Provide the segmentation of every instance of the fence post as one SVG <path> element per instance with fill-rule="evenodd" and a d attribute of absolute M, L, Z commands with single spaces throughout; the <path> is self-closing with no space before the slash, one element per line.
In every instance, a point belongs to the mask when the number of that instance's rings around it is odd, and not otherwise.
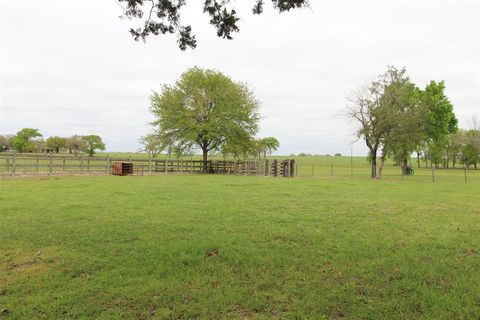
<path fill-rule="evenodd" d="M 64 155 L 62 162 L 63 160 L 62 167 L 63 171 L 66 171 L 66 158 Z"/>
<path fill-rule="evenodd" d="M 37 156 L 36 161 L 35 167 L 37 174 L 39 171 L 39 159 Z"/>
<path fill-rule="evenodd" d="M 333 178 L 334 173 L 333 172 L 333 161 L 331 164 L 331 175 Z"/>
<path fill-rule="evenodd" d="M 433 162 L 431 166 L 432 172 L 432 182 L 435 182 L 435 176 Z"/>
<path fill-rule="evenodd" d="M 12 168 L 12 174 L 13 176 L 16 172 L 16 154 L 13 155 Z"/>
<path fill-rule="evenodd" d="M 6 161 L 6 172 L 9 172 L 10 170 L 10 156 L 7 156 Z"/>
<path fill-rule="evenodd" d="M 110 171 L 110 162 L 109 155 L 107 155 L 105 159 L 106 174 L 108 175 Z"/>
<path fill-rule="evenodd" d="M 80 165 L 81 173 L 83 174 L 84 167 L 83 162 L 83 155 L 81 155 L 80 158 Z"/>
<path fill-rule="evenodd" d="M 51 154 L 50 153 L 49 160 L 49 174 L 52 174 L 53 169 L 52 166 L 53 155 Z"/>
<path fill-rule="evenodd" d="M 87 172 L 89 172 L 90 166 L 90 158 L 88 158 L 87 161 Z"/>
<path fill-rule="evenodd" d="M 465 164 L 463 170 L 464 168 L 464 178 L 466 184 L 467 182 L 467 174 Z"/>
<path fill-rule="evenodd" d="M 166 159 L 165 162 L 165 174 L 168 174 L 168 159 Z"/>
<path fill-rule="evenodd" d="M 151 156 L 149 152 L 148 157 L 148 175 L 152 174 L 151 173 Z"/>

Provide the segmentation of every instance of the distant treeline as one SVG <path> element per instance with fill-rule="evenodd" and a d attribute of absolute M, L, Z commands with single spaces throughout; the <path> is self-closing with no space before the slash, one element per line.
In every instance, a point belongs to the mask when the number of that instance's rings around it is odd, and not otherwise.
<path fill-rule="evenodd" d="M 13 135 L 0 135 L 0 152 L 8 152 L 10 151 L 22 153 L 31 153 L 35 152 L 40 153 L 68 153 L 72 154 L 87 153 L 91 156 L 95 153 L 95 150 L 105 150 L 105 145 L 103 142 L 101 137 L 97 135 L 75 135 L 68 137 L 53 136 L 49 137 L 45 140 L 43 136 L 38 129 L 30 128 L 24 128 Z"/>

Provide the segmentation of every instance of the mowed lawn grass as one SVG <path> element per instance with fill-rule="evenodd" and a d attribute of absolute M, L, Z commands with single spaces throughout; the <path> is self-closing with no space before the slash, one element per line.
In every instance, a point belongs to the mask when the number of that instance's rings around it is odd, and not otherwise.
<path fill-rule="evenodd" d="M 169 176 L 131 177 L 100 176 L 5 179 L 1 181 L 0 252 L 0 308 L 4 317 L 10 319 L 273 319 L 478 319 L 480 314 L 480 184 L 430 183 L 414 180 L 378 181 L 342 178 L 282 178 L 209 175 Z"/>

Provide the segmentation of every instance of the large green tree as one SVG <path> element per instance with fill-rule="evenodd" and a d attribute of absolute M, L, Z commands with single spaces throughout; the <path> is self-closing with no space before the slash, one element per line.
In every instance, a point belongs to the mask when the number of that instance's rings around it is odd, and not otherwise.
<path fill-rule="evenodd" d="M 443 160 L 446 153 L 447 163 L 449 157 L 447 148 L 449 143 L 448 137 L 457 130 L 457 120 L 453 112 L 453 107 L 445 94 L 445 85 L 443 81 L 439 82 L 431 81 L 422 92 L 407 76 L 405 68 L 398 69 L 390 65 L 386 72 L 378 77 L 368 88 L 358 91 L 353 95 L 347 110 L 347 115 L 358 123 L 357 135 L 366 141 L 372 166 L 371 178 L 380 178 L 387 155 L 393 156 L 396 163 L 401 164 L 403 174 L 407 174 L 407 164 L 412 152 L 417 151 L 418 161 L 422 148 L 424 156 L 428 155 L 438 163 Z M 377 153 L 381 147 L 380 165 L 376 173 Z M 459 147 L 452 144 L 452 151 Z"/>
<path fill-rule="evenodd" d="M 30 128 L 23 128 L 22 130 L 18 131 L 16 135 L 12 138 L 12 148 L 18 152 L 22 153 L 23 152 L 31 152 L 35 151 L 35 146 L 34 139 L 38 138 L 43 136 L 38 129 Z"/>
<path fill-rule="evenodd" d="M 87 151 L 87 145 L 85 141 L 82 136 L 78 135 L 74 135 L 66 139 L 66 147 L 69 151 L 70 154 L 73 153 L 77 156 L 79 152 Z"/>
<path fill-rule="evenodd" d="M 10 150 L 12 146 L 11 146 L 13 138 L 13 135 L 0 135 L 0 152 L 1 152 L 9 151 Z"/>
<path fill-rule="evenodd" d="M 407 174 L 407 162 L 411 154 L 423 138 L 423 119 L 421 110 L 419 104 L 420 90 L 410 80 L 406 73 L 406 68 L 399 69 L 390 66 L 385 74 L 381 77 L 382 81 L 376 85 L 381 85 L 381 90 L 380 107 L 377 111 L 377 115 L 380 119 L 380 125 L 382 129 L 382 146 L 381 163 L 379 169 L 378 177 L 380 179 L 387 153 L 392 154 L 396 162 L 401 164 L 403 174 Z"/>
<path fill-rule="evenodd" d="M 431 81 L 425 88 L 422 93 L 421 98 L 423 116 L 425 116 L 425 124 L 424 128 L 425 134 L 425 140 L 427 148 L 426 153 L 432 163 L 438 166 L 438 162 L 441 157 L 441 151 L 448 145 L 448 135 L 456 132 L 458 128 L 458 121 L 453 111 L 453 105 L 449 100 L 445 93 L 445 85 L 444 81 L 437 82 Z"/>
<path fill-rule="evenodd" d="M 276 138 L 272 137 L 264 137 L 266 138 L 261 138 L 256 141 L 259 150 L 262 154 L 265 159 L 267 155 L 267 152 L 270 156 L 274 150 L 275 151 L 280 147 L 280 143 L 279 142 Z"/>
<path fill-rule="evenodd" d="M 59 151 L 65 148 L 67 144 L 67 138 L 57 136 L 53 136 L 46 139 L 46 147 L 52 149 L 57 153 L 61 152 Z"/>
<path fill-rule="evenodd" d="M 118 0 L 123 7 L 125 16 L 131 19 L 138 19 L 143 20 L 143 27 L 130 29 L 131 34 L 135 40 L 144 39 L 149 35 L 170 34 L 176 34 L 178 44 L 181 50 L 185 50 L 188 47 L 195 49 L 197 42 L 194 34 L 193 36 L 191 26 L 181 21 L 181 9 L 188 4 L 186 0 Z M 240 19 L 234 7 L 235 2 L 228 0 L 203 0 L 203 12 L 209 15 L 211 24 L 216 28 L 217 36 L 228 39 L 232 39 L 232 34 L 239 31 L 239 23 Z M 308 0 L 271 0 L 274 8 L 280 12 L 288 11 L 295 8 L 299 8 L 308 6 Z M 265 0 L 254 0 L 252 10 L 253 14 L 262 14 Z"/>
<path fill-rule="evenodd" d="M 461 159 L 464 164 L 468 166 L 473 165 L 475 169 L 477 169 L 477 165 L 480 161 L 480 130 L 473 129 L 465 131 L 464 136 L 464 141 L 463 145 L 461 149 Z"/>
<path fill-rule="evenodd" d="M 151 133 L 144 136 L 140 137 L 139 142 L 143 146 L 141 150 L 147 152 L 148 155 L 155 158 L 157 154 L 161 152 L 162 150 L 162 143 L 159 138 L 158 134 L 152 133 Z"/>
<path fill-rule="evenodd" d="M 92 157 L 95 152 L 95 150 L 105 150 L 105 145 L 102 140 L 100 136 L 96 135 L 87 135 L 82 138 L 86 145 L 86 147 L 90 157 Z"/>
<path fill-rule="evenodd" d="M 448 134 L 456 132 L 458 128 L 458 121 L 453 111 L 453 106 L 445 93 L 445 85 L 444 81 L 437 82 L 431 81 L 425 88 L 422 94 L 423 111 L 426 116 L 426 125 L 425 129 L 427 138 L 433 141 L 442 141 Z"/>
<path fill-rule="evenodd" d="M 160 140 L 165 149 L 177 154 L 187 153 L 197 149 L 201 150 L 204 163 L 204 170 L 206 170 L 208 152 L 219 150 L 227 143 L 231 146 L 240 145 L 251 140 L 257 131 L 259 116 L 258 112 L 259 104 L 253 93 L 245 84 L 234 81 L 227 76 L 217 71 L 201 69 L 196 67 L 184 72 L 180 79 L 172 85 L 164 85 L 160 93 L 155 92 L 151 98 L 151 111 L 156 118 L 152 124 L 156 127 Z"/>

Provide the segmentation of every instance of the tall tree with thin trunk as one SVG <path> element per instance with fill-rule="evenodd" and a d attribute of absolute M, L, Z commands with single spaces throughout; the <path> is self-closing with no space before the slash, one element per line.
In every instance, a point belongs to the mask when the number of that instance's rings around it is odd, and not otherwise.
<path fill-rule="evenodd" d="M 380 106 L 379 101 L 380 95 L 376 92 L 371 90 L 371 88 L 363 88 L 353 93 L 349 99 L 349 103 L 347 107 L 347 116 L 351 119 L 356 122 L 358 126 L 356 132 L 357 137 L 362 138 L 365 142 L 369 150 L 369 155 L 371 163 L 371 178 L 376 180 L 377 174 L 377 152 L 383 137 L 379 121 L 381 120 L 377 117 L 377 110 Z"/>
<path fill-rule="evenodd" d="M 438 165 L 442 150 L 447 146 L 448 142 L 447 138 L 449 134 L 455 133 L 458 129 L 458 121 L 453 111 L 453 106 L 445 93 L 445 85 L 444 81 L 437 82 L 435 81 L 431 81 L 422 92 L 421 101 L 422 112 L 425 117 L 425 139 L 427 146 L 427 153 L 432 163 L 432 167 L 434 164 Z"/>
<path fill-rule="evenodd" d="M 379 106 L 375 111 L 376 115 L 379 120 L 379 126 L 382 137 L 381 142 L 382 146 L 381 159 L 378 171 L 377 178 L 381 178 L 383 167 L 388 153 L 393 154 L 397 162 L 402 164 L 402 169 L 406 172 L 406 162 L 412 150 L 416 145 L 416 141 L 421 140 L 421 120 L 417 112 L 418 101 L 417 103 L 418 90 L 415 85 L 411 82 L 406 74 L 406 68 L 398 69 L 389 65 L 387 71 L 372 83 L 371 90 L 374 90 L 380 97 L 379 102 Z"/>
<path fill-rule="evenodd" d="M 147 152 L 148 155 L 154 158 L 162 151 L 162 145 L 158 135 L 154 133 L 151 133 L 144 136 L 140 137 L 139 141 L 143 146 L 141 150 Z"/>
<path fill-rule="evenodd" d="M 156 127 L 162 146 L 170 152 L 177 154 L 189 153 L 200 149 L 202 153 L 205 172 L 207 170 L 208 152 L 221 150 L 223 145 L 227 144 L 232 147 L 236 145 L 241 145 L 248 141 L 252 140 L 257 131 L 259 117 L 258 110 L 260 105 L 253 93 L 245 84 L 234 81 L 227 76 L 217 71 L 203 69 L 195 67 L 185 72 L 177 82 L 172 85 L 164 85 L 160 93 L 155 92 L 151 98 L 151 111 L 156 118 L 152 124 Z"/>

